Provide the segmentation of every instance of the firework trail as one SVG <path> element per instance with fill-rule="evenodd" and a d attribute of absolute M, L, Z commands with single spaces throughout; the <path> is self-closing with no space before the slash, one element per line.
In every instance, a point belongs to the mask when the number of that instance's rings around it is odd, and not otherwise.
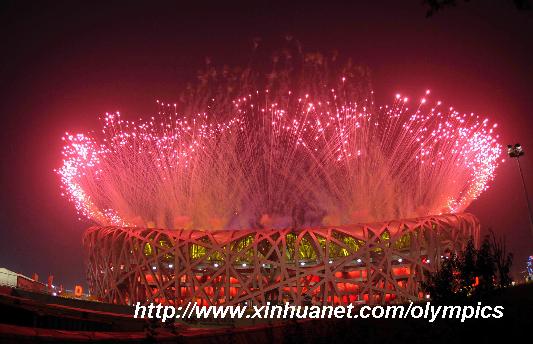
<path fill-rule="evenodd" d="M 250 228 L 275 228 L 291 226 L 336 225 L 447 213 L 461 212 L 488 187 L 499 161 L 501 149 L 494 131 L 497 126 L 475 114 L 462 114 L 431 99 L 428 90 L 422 100 L 412 102 L 398 94 L 391 106 L 375 107 L 364 69 L 348 65 L 332 69 L 332 60 L 315 54 L 304 57 L 297 74 L 278 60 L 264 83 L 249 69 L 217 73 L 211 69 L 201 76 L 198 86 L 182 96 L 179 104 L 159 104 L 159 114 L 146 121 L 133 122 L 121 119 L 120 114 L 105 114 L 101 135 L 66 134 L 63 165 L 58 169 L 65 195 L 72 200 L 80 214 L 102 225 L 197 229 Z"/>

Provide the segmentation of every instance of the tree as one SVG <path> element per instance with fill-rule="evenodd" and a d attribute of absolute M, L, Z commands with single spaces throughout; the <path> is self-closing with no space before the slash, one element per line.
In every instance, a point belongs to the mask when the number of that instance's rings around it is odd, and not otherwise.
<path fill-rule="evenodd" d="M 476 297 L 481 298 L 486 294 L 489 293 L 495 289 L 495 274 L 496 270 L 494 262 L 493 253 L 489 236 L 486 236 L 482 242 L 480 249 L 476 251 L 475 273 L 476 283 L 473 291 Z"/>
<path fill-rule="evenodd" d="M 489 230 L 492 240 L 492 246 L 494 261 L 496 266 L 496 270 L 497 286 L 500 288 L 509 286 L 512 282 L 510 275 L 510 269 L 512 264 L 513 258 L 513 254 L 506 251 L 505 237 L 496 238 L 494 231 L 491 229 Z"/>
<path fill-rule="evenodd" d="M 422 281 L 422 288 L 426 293 L 430 294 L 433 300 L 437 302 L 447 302 L 452 303 L 455 301 L 460 301 L 462 294 L 459 292 L 461 288 L 456 275 L 460 261 L 456 255 L 452 255 L 452 256 L 444 260 L 438 270 L 434 273 L 428 275 L 426 281 Z"/>
<path fill-rule="evenodd" d="M 461 287 L 460 286 L 459 292 L 463 296 L 467 296 L 471 295 L 473 287 L 476 281 L 476 260 L 477 252 L 475 248 L 474 243 L 472 238 L 470 238 L 463 252 L 460 253 L 460 262 L 457 267 L 458 273 L 457 275 L 459 279 L 458 283 Z"/>
<path fill-rule="evenodd" d="M 482 299 L 497 289 L 511 285 L 510 269 L 512 262 L 512 254 L 506 252 L 505 239 L 497 239 L 491 229 L 490 235 L 485 236 L 479 249 L 475 248 L 473 240 L 469 240 L 464 250 L 442 260 L 440 265 L 435 272 L 426 274 L 426 280 L 422 284 L 422 289 L 429 294 L 434 301 L 450 304 L 464 302 L 469 298 Z"/>

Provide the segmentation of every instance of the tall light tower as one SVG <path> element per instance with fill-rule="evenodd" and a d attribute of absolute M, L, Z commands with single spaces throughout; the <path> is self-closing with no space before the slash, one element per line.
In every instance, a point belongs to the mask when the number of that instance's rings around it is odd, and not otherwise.
<path fill-rule="evenodd" d="M 529 218 L 529 223 L 532 237 L 533 235 L 533 216 L 527 190 L 523 173 L 521 167 L 519 158 L 525 154 L 525 153 L 521 145 L 518 143 L 514 145 L 507 145 L 508 151 L 508 155 L 512 158 L 516 158 L 516 159 L 520 173 L 527 205 Z"/>

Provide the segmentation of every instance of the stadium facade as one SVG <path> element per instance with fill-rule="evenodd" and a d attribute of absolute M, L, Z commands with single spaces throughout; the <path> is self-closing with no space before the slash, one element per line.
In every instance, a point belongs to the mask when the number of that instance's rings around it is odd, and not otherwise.
<path fill-rule="evenodd" d="M 259 304 L 289 302 L 296 304 L 344 304 L 357 302 L 374 304 L 419 299 L 424 297 L 420 286 L 427 272 L 435 269 L 442 259 L 463 248 L 469 239 L 479 240 L 479 223 L 475 216 L 466 213 L 440 215 L 375 223 L 300 229 L 224 230 L 210 231 L 107 227 L 92 227 L 87 230 L 83 240 L 88 260 L 88 279 L 91 292 L 105 302 L 120 304 L 147 303 L 154 302 L 178 305 L 192 301 L 204 305 L 232 305 L 246 303 Z"/>

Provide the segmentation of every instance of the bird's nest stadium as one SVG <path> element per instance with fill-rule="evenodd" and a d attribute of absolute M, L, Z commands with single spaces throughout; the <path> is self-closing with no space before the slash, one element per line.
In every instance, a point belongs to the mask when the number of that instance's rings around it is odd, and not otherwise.
<path fill-rule="evenodd" d="M 445 257 L 463 248 L 469 239 L 479 240 L 479 223 L 475 216 L 466 213 L 441 215 L 376 223 L 296 229 L 228 230 L 207 231 L 109 227 L 91 227 L 85 233 L 83 241 L 87 254 L 88 279 L 91 292 L 105 302 L 125 304 L 157 302 L 176 305 L 193 302 L 203 305 L 232 305 L 246 303 L 259 304 L 289 302 L 296 304 L 311 303 L 329 305 L 365 302 L 370 304 L 414 300 L 423 297 L 420 286 L 428 271 L 434 270 Z"/>

